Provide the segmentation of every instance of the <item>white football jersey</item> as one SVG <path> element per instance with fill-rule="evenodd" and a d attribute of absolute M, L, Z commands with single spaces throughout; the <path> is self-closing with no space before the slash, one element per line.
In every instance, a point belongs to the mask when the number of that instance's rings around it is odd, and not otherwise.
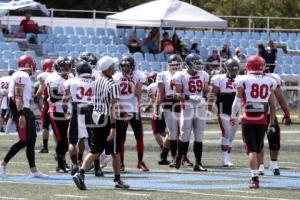
<path fill-rule="evenodd" d="M 92 70 L 92 78 L 95 82 L 100 76 L 100 72 L 98 71 L 94 68 Z"/>
<path fill-rule="evenodd" d="M 164 71 L 160 73 L 157 76 L 157 83 L 163 83 L 164 85 L 165 91 L 165 95 L 168 96 L 174 95 L 173 94 L 173 92 L 175 84 L 173 77 L 174 75 L 168 71 Z M 179 73 L 178 71 L 177 73 Z"/>
<path fill-rule="evenodd" d="M 70 101 L 73 102 L 81 103 L 92 104 L 93 102 L 92 97 L 93 99 L 94 87 L 94 82 L 92 79 L 88 79 L 79 77 L 75 77 L 77 78 L 70 79 L 64 82 L 64 86 L 65 90 L 68 89 L 70 90 L 70 97 L 71 95 Z"/>
<path fill-rule="evenodd" d="M 147 89 L 147 93 L 150 97 L 150 95 L 155 94 L 156 95 L 158 88 L 158 83 L 157 82 L 153 82 L 155 83 L 151 83 L 148 87 L 147 85 L 146 91 Z"/>
<path fill-rule="evenodd" d="M 30 77 L 29 74 L 23 71 L 16 71 L 12 76 L 12 80 L 9 85 L 9 92 L 8 96 L 14 98 L 14 94 L 15 84 L 20 84 L 24 85 L 23 96 L 23 107 L 26 108 L 30 108 L 30 102 L 32 95 L 32 82 Z"/>
<path fill-rule="evenodd" d="M 235 93 L 236 91 L 235 85 L 234 83 L 234 79 L 232 79 L 228 78 L 226 74 L 216 74 L 218 75 L 214 75 L 211 79 L 211 84 L 214 86 L 218 87 L 220 91 L 220 93 Z"/>
<path fill-rule="evenodd" d="M 12 76 L 4 76 L 0 78 L 0 88 L 1 104 L 1 109 L 7 109 L 8 107 L 8 97 L 9 89 L 9 85 L 12 80 Z"/>
<path fill-rule="evenodd" d="M 48 93 L 49 95 L 50 93 L 50 88 L 57 88 L 58 92 L 58 94 L 63 95 L 64 91 L 64 84 L 66 80 L 74 78 L 72 76 L 68 75 L 67 79 L 65 79 L 56 72 L 54 72 L 46 78 L 45 83 L 47 87 Z M 58 112 L 63 113 L 62 104 L 62 100 L 56 102 L 50 105 L 53 106 L 49 108 L 49 111 L 54 112 Z"/>
<path fill-rule="evenodd" d="M 280 77 L 278 74 L 274 73 L 266 73 L 265 75 L 272 78 L 276 81 L 276 87 L 283 87 L 284 83 L 284 82 Z"/>
<path fill-rule="evenodd" d="M 203 90 L 204 90 L 205 83 L 208 83 L 209 79 L 209 75 L 204 71 L 199 71 L 193 76 L 188 73 L 187 70 L 182 70 L 184 71 L 178 72 L 176 73 L 174 77 L 175 83 L 176 84 L 182 85 L 184 95 L 195 96 L 196 96 L 204 103 L 205 100 L 203 96 L 204 96 Z M 186 100 L 184 104 L 184 109 L 193 108 L 197 106 L 201 106 L 204 104 L 199 104 L 199 102 L 196 102 L 192 100 Z"/>
<path fill-rule="evenodd" d="M 38 79 L 41 83 L 41 81 L 45 81 L 48 76 L 54 72 L 43 72 L 41 73 L 37 76 L 37 81 Z M 44 97 L 48 97 L 48 95 L 49 97 L 48 92 L 46 88 L 43 95 Z"/>
<path fill-rule="evenodd" d="M 139 112 L 139 99 L 135 96 L 134 92 L 134 88 L 131 88 L 129 82 L 132 82 L 134 86 L 135 85 L 139 82 L 141 83 L 145 83 L 146 82 L 146 78 L 145 75 L 138 71 L 134 71 L 132 75 L 129 77 L 124 76 L 121 72 L 117 73 L 113 76 L 113 79 L 119 84 L 120 88 L 120 94 L 121 92 L 120 100 L 119 102 L 125 112 L 132 112 L 136 113 Z"/>

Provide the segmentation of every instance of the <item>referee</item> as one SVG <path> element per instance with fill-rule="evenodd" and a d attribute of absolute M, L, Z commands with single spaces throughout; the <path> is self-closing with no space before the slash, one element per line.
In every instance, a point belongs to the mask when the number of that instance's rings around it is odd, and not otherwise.
<path fill-rule="evenodd" d="M 116 116 L 118 116 L 118 101 L 120 97 L 120 89 L 118 84 L 111 78 L 115 72 L 114 66 L 118 59 L 114 59 L 108 56 L 104 56 L 99 60 L 97 64 L 97 68 L 102 72 L 102 76 L 95 82 L 94 99 L 94 105 L 93 118 L 95 126 L 91 135 L 91 149 L 90 153 L 86 156 L 81 167 L 78 174 L 77 172 L 73 177 L 73 180 L 78 188 L 81 190 L 87 190 L 84 181 L 84 175 L 86 170 L 88 170 L 92 163 L 104 150 L 107 155 L 111 154 L 113 159 L 114 181 L 115 188 L 119 188 L 126 189 L 130 187 L 120 179 L 120 142 L 120 138 L 116 134 Z"/>

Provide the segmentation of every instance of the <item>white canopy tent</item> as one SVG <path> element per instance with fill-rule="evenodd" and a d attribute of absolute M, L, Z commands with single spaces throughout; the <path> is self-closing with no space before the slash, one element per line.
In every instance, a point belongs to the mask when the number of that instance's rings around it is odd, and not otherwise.
<path fill-rule="evenodd" d="M 32 0 L 4 0 L 0 1 L 0 16 L 4 16 L 5 15 L 11 10 L 39 10 L 48 16 L 49 16 L 50 12 L 49 11 L 44 4 L 41 4 Z"/>
<path fill-rule="evenodd" d="M 141 26 L 148 27 L 146 26 L 159 27 L 168 27 L 197 28 L 217 28 L 222 29 L 227 27 L 227 22 L 224 20 L 200 8 L 184 2 L 177 0 L 156 0 L 143 4 L 142 4 L 124 11 L 116 14 L 107 16 L 107 22 L 125 26 Z"/>

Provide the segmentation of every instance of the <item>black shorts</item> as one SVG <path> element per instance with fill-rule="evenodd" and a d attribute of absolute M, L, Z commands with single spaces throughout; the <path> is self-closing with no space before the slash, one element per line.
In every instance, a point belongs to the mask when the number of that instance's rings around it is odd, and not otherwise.
<path fill-rule="evenodd" d="M 264 137 L 267 129 L 267 125 L 251 124 L 242 124 L 242 133 L 244 144 L 245 149 L 247 153 L 248 154 L 252 152 L 260 153 L 261 152 L 261 148 L 264 141 Z"/>
<path fill-rule="evenodd" d="M 120 153 L 120 143 L 121 141 L 119 136 L 116 132 L 115 138 L 112 141 L 108 142 L 107 139 L 110 133 L 111 127 L 110 120 L 109 116 L 101 115 L 91 134 L 91 153 L 102 153 L 104 149 L 107 155 Z"/>
<path fill-rule="evenodd" d="M 270 135 L 267 135 L 268 142 L 269 146 L 269 149 L 272 151 L 279 151 L 280 149 L 281 137 L 281 133 L 280 128 L 277 117 L 275 117 L 275 124 L 274 122 L 275 128 L 275 133 Z M 270 115 L 268 115 L 268 123 L 270 120 Z M 263 144 L 262 147 L 263 149 Z"/>
<path fill-rule="evenodd" d="M 48 112 L 49 108 L 49 104 L 47 100 L 44 100 L 43 103 L 41 110 L 41 118 L 42 128 L 48 130 L 49 130 L 50 122 L 51 124 L 49 114 Z"/>
<path fill-rule="evenodd" d="M 126 135 L 129 122 L 131 126 L 135 136 L 136 140 L 144 138 L 143 137 L 143 128 L 142 121 L 140 113 L 131 113 L 128 115 L 131 115 L 129 120 L 117 120 L 116 124 L 117 128 L 116 129 L 117 131 L 117 135 L 120 135 L 123 142 L 124 141 L 126 140 Z"/>
<path fill-rule="evenodd" d="M 1 109 L 1 118 L 6 118 L 7 117 L 7 113 L 8 109 Z"/>
<path fill-rule="evenodd" d="M 164 119 L 164 115 L 162 115 L 162 117 L 158 119 L 153 116 L 152 121 L 152 130 L 154 135 L 164 133 L 166 130 L 166 124 Z"/>
<path fill-rule="evenodd" d="M 66 141 L 67 141 L 67 133 L 69 124 L 69 120 L 65 117 L 64 113 L 54 112 L 50 112 L 49 115 L 51 123 L 52 128 L 57 142 Z"/>
<path fill-rule="evenodd" d="M 92 130 L 93 126 L 92 114 L 79 115 L 75 114 L 71 117 L 69 124 L 68 135 L 68 139 L 70 144 L 77 144 L 78 140 L 78 139 L 87 138 L 91 135 Z"/>

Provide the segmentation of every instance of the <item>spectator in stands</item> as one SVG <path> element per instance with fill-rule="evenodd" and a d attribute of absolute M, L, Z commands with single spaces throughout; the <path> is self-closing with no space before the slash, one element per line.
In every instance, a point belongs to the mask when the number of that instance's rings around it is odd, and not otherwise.
<path fill-rule="evenodd" d="M 230 58 L 227 50 L 223 48 L 221 49 L 219 55 L 220 53 L 220 59 L 221 63 L 223 63 Z"/>
<path fill-rule="evenodd" d="M 277 49 L 273 41 L 271 40 L 269 40 L 268 46 L 266 50 L 266 59 L 265 57 L 266 63 L 266 67 L 268 67 L 271 74 L 272 72 L 273 74 L 277 61 Z"/>
<path fill-rule="evenodd" d="M 29 33 L 34 33 L 36 34 L 40 32 L 39 29 L 38 24 L 34 21 L 31 19 L 31 15 L 32 16 L 30 12 L 26 12 L 25 15 L 25 19 L 22 20 L 20 24 L 20 32 Z"/>
<path fill-rule="evenodd" d="M 136 34 L 135 30 L 134 33 L 133 31 L 128 41 L 128 46 L 130 53 L 141 52 L 141 49 L 142 43 L 136 35 Z"/>
<path fill-rule="evenodd" d="M 189 52 L 189 53 L 193 53 L 200 54 L 200 51 L 198 47 L 198 43 L 193 43 L 191 46 L 191 48 Z"/>
<path fill-rule="evenodd" d="M 221 51 L 223 55 L 224 54 L 226 53 L 228 55 L 226 57 L 228 58 L 226 60 L 232 57 L 232 53 L 231 52 L 228 44 L 226 42 L 223 46 L 223 47 L 220 52 L 220 57 L 221 55 Z"/>
<path fill-rule="evenodd" d="M 172 42 L 174 49 L 174 53 L 181 55 L 182 54 L 182 50 L 183 46 L 181 42 L 181 41 L 176 33 L 174 33 L 172 37 Z"/>
<path fill-rule="evenodd" d="M 0 25 L 1 29 L 0 27 L 2 33 L 5 34 L 9 34 L 9 30 L 8 30 L 7 26 L 3 25 L 2 24 L 0 19 Z"/>
<path fill-rule="evenodd" d="M 161 41 L 161 51 L 165 53 L 172 54 L 170 53 L 174 53 L 174 48 L 172 40 L 169 38 L 169 34 L 168 32 L 164 32 L 162 36 L 163 36 L 162 40 Z"/>
<path fill-rule="evenodd" d="M 218 50 L 214 49 L 213 49 L 211 54 L 208 58 L 206 62 L 207 62 L 206 67 L 206 71 L 210 72 L 214 70 L 216 70 L 220 68 L 220 58 L 218 54 Z"/>
<path fill-rule="evenodd" d="M 266 60 L 266 56 L 267 52 L 264 45 L 265 44 L 259 43 L 257 47 L 258 48 L 258 52 L 257 52 L 259 56 L 260 56 Z"/>
<path fill-rule="evenodd" d="M 143 47 L 145 52 L 154 53 L 158 53 L 159 51 L 159 29 L 157 28 L 153 28 L 150 32 L 147 38 L 145 38 L 144 43 L 144 47 Z"/>

